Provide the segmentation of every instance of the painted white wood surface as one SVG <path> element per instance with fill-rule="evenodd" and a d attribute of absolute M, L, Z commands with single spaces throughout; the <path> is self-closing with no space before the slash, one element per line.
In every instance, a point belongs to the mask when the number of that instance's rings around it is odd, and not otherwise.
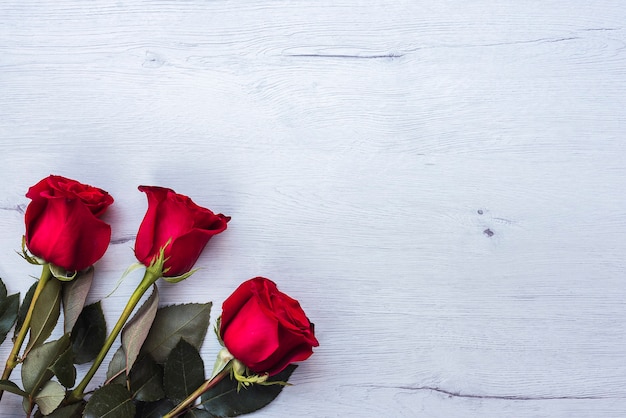
<path fill-rule="evenodd" d="M 321 347 L 293 376 L 294 384 L 256 417 L 626 417 L 626 140 L 626 5 L 621 1 L 301 1 L 4 1 L 0 3 L 0 231 L 0 274 L 11 292 L 25 291 L 38 273 L 15 254 L 20 245 L 27 187 L 53 172 L 107 189 L 117 200 L 106 218 L 113 226 L 113 244 L 97 266 L 97 281 L 89 300 L 104 298 L 133 259 L 133 239 L 147 203 L 137 184 L 169 186 L 208 207 L 233 216 L 228 231 L 211 242 L 198 264 L 204 269 L 182 284 L 161 286 L 163 303 L 214 300 L 214 319 L 224 298 L 242 281 L 260 274 L 271 278 L 301 303 L 315 324 Z M 103 304 L 111 324 L 140 275 L 132 276 Z M 22 416 L 18 398 L 7 394 L 0 405 L 0 417 Z M 208 370 L 218 346 L 210 337 L 202 350 Z M 10 348 L 6 341 L 0 349 L 3 362 Z"/>

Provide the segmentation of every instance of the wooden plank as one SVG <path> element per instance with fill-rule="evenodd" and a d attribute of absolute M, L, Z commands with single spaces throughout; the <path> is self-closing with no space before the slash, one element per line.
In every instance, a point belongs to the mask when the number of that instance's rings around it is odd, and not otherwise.
<path fill-rule="evenodd" d="M 135 189 L 140 183 L 168 186 L 217 211 L 233 216 L 228 232 L 212 241 L 198 264 L 204 268 L 184 284 L 161 284 L 161 299 L 169 303 L 214 300 L 214 319 L 222 301 L 241 281 L 260 274 L 271 278 L 301 303 L 315 324 L 321 344 L 315 355 L 295 372 L 292 386 L 258 416 L 618 417 L 626 411 L 625 217 L 626 147 L 623 139 L 626 103 L 626 8 L 619 2 L 532 3 L 452 2 L 251 1 L 236 3 L 224 1 L 82 2 L 64 0 L 0 3 L 0 92 L 0 145 L 5 154 L 0 170 L 0 274 L 11 292 L 25 291 L 39 273 L 14 254 L 20 245 L 27 188 L 53 171 L 107 189 L 117 200 L 105 219 L 113 225 L 113 244 L 97 266 L 97 281 L 89 300 L 102 299 L 108 322 L 113 323 L 138 277 L 133 274 L 112 296 L 105 298 L 133 259 L 133 239 L 146 207 L 145 197 Z M 19 398 L 4 395 L 0 416 L 21 416 Z M 202 350 L 208 370 L 218 345 L 211 339 Z M 1 359 L 10 349 L 6 341 L 0 348 Z"/>

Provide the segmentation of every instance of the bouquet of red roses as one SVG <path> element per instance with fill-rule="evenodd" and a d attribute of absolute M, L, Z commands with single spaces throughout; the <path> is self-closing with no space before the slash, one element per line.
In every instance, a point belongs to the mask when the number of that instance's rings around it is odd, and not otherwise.
<path fill-rule="evenodd" d="M 111 237 L 111 227 L 100 218 L 114 201 L 106 191 L 59 176 L 51 175 L 30 188 L 26 195 L 31 201 L 25 212 L 25 234 L 22 241 L 22 256 L 28 262 L 42 266 L 41 277 L 29 290 L 20 304 L 19 294 L 9 295 L 0 279 L 0 344 L 15 324 L 13 346 L 0 381 L 0 399 L 5 391 L 22 397 L 26 416 L 73 417 L 231 417 L 255 411 L 270 403 L 282 390 L 296 366 L 292 363 L 308 359 L 317 343 L 313 326 L 296 300 L 279 291 L 275 283 L 261 276 L 243 282 L 224 302 L 214 331 L 222 347 L 210 376 L 205 376 L 204 362 L 199 353 L 209 327 L 211 302 L 160 306 L 157 283 L 159 278 L 175 284 L 195 273 L 194 266 L 209 240 L 227 229 L 230 218 L 197 205 L 188 197 L 162 187 L 140 186 L 139 190 L 147 194 L 148 208 L 137 234 L 134 251 L 138 262 L 127 270 L 123 277 L 134 269 L 143 268 L 144 274 L 109 335 L 100 302 L 85 305 L 94 275 L 93 265 L 106 253 Z M 122 342 L 108 365 L 106 381 L 91 393 L 85 391 L 118 336 Z M 63 312 L 63 335 L 56 340 L 48 341 Z M 91 367 L 77 384 L 76 364 L 91 363 Z M 21 381 L 11 380 L 11 374 L 19 363 L 21 367 Z"/>

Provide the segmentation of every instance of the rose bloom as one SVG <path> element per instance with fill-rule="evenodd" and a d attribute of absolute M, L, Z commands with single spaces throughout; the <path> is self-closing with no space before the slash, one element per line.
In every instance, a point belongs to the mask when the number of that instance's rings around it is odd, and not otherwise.
<path fill-rule="evenodd" d="M 32 254 L 48 262 L 70 271 L 82 270 L 90 266 L 102 257 L 109 245 L 111 234 L 111 227 L 99 218 L 113 202 L 113 198 L 106 191 L 61 176 L 51 175 L 30 188 L 25 196 L 32 200 L 26 209 L 25 218 L 26 233 L 25 238 L 28 249 Z"/>
<path fill-rule="evenodd" d="M 312 355 L 312 348 L 320 345 L 314 335 L 314 326 L 307 318 L 298 301 L 279 291 L 273 281 L 262 277 L 256 277 L 241 284 L 229 298 L 224 301 L 220 327 L 220 334 L 225 346 L 234 357 L 254 372 L 274 375 L 285 369 L 290 363 L 304 360 Z"/>
<path fill-rule="evenodd" d="M 135 245 L 135 255 L 140 262 L 147 266 L 159 255 L 160 249 L 166 245 L 164 254 L 165 260 L 163 275 L 167 277 L 179 276 L 190 271 L 211 237 L 225 231 L 230 218 L 221 214 L 215 214 L 208 209 L 198 206 L 189 197 L 176 193 L 172 190 L 167 188 L 151 186 L 140 186 L 139 190 L 146 193 L 148 201 L 148 209 L 139 229 Z"/>

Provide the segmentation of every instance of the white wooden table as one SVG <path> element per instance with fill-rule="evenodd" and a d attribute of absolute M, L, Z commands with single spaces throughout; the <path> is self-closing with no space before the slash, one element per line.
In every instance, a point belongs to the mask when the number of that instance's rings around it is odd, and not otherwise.
<path fill-rule="evenodd" d="M 134 262 L 133 240 L 146 208 L 145 196 L 135 189 L 140 184 L 167 186 L 192 197 L 197 203 L 233 217 L 227 232 L 213 240 L 197 264 L 204 269 L 180 285 L 161 285 L 162 303 L 214 300 L 213 319 L 219 315 L 221 302 L 240 282 L 259 274 L 270 278 L 301 303 L 315 325 L 321 347 L 294 374 L 291 387 L 257 417 L 626 417 L 626 4 L 622 1 L 359 1 L 324 0 L 316 1 L 26 1 L 8 0 L 0 3 L 0 273 L 11 293 L 28 289 L 38 271 L 16 256 L 22 238 L 26 188 L 53 172 L 104 188 L 117 199 L 105 219 L 113 225 L 113 243 L 97 266 L 97 282 L 88 300 L 105 299 L 126 267 Z M 138 272 L 102 303 L 111 325 L 139 278 Z M 0 417 L 23 416 L 18 397 L 7 394 L 0 405 Z M 202 352 L 209 370 L 218 346 L 210 334 Z M 6 341 L 0 348 L 2 362 L 11 348 Z"/>

